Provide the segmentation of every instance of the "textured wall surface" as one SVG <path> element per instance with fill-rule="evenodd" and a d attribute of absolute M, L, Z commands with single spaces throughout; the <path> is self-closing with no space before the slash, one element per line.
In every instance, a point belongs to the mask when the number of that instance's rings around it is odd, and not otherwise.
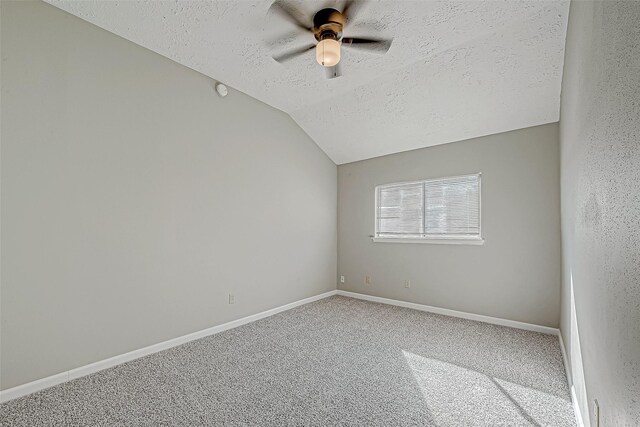
<path fill-rule="evenodd" d="M 583 412 L 593 414 L 593 400 L 598 399 L 601 415 L 600 426 L 640 426 L 640 1 L 579 2 L 571 3 L 562 93 L 560 130 L 561 156 L 563 270 L 562 329 L 566 344 L 571 341 L 571 283 L 573 287 L 577 328 L 579 333 L 589 409 L 582 407 Z M 583 385 L 575 382 L 579 394 Z M 577 350 L 570 347 L 571 359 Z M 595 425 L 595 419 L 591 415 L 591 424 Z"/>
<path fill-rule="evenodd" d="M 352 8 L 356 13 L 345 29 L 345 37 L 393 38 L 393 44 L 386 55 L 347 47 L 342 48 L 342 77 L 327 81 L 323 68 L 316 63 L 313 50 L 282 65 L 274 61 L 271 56 L 316 43 L 312 33 L 302 31 L 269 9 L 274 0 L 236 1 L 108 1 L 46 0 L 57 6 L 112 32 L 230 85 L 289 114 L 337 164 L 558 121 L 560 88 L 569 1 L 563 0 L 471 1 L 432 0 L 428 1 L 364 1 Z M 344 8 L 345 0 L 284 0 L 296 10 L 301 21 L 310 23 L 315 12 L 322 7 Z"/>
<path fill-rule="evenodd" d="M 560 287 L 560 209 L 558 128 L 557 123 L 366 160 L 338 166 L 338 275 L 346 275 L 346 283 L 339 289 L 558 328 Z M 482 233 L 486 243 L 481 246 L 453 245 L 449 244 L 373 243 L 369 236 L 374 233 L 375 187 L 380 184 L 467 174 L 482 172 Z M 372 285 L 365 285 L 365 275 L 372 276 Z M 404 288 L 404 280 L 411 280 L 411 289 Z"/>
<path fill-rule="evenodd" d="M 2 232 L 1 283 L 1 385 L 3 389 L 334 289 L 336 269 L 336 166 L 287 115 L 232 89 L 226 98 L 217 97 L 211 79 L 42 2 L 2 2 L 1 149 Z M 228 293 L 235 293 L 235 305 L 228 305 Z"/>

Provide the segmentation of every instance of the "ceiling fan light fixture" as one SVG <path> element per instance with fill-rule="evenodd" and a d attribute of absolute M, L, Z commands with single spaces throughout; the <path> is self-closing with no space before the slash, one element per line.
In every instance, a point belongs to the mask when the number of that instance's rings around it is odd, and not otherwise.
<path fill-rule="evenodd" d="M 336 65 L 340 60 L 340 42 L 333 38 L 325 38 L 318 43 L 316 47 L 316 59 L 319 64 L 325 67 L 332 67 Z"/>
<path fill-rule="evenodd" d="M 316 62 L 325 68 L 327 78 L 332 79 L 341 75 L 338 65 L 341 59 L 341 46 L 345 45 L 353 48 L 366 49 L 384 54 L 389 50 L 392 40 L 388 39 L 343 37 L 345 25 L 354 18 L 354 10 L 361 0 L 345 0 L 342 11 L 332 8 L 325 8 L 318 11 L 314 14 L 311 27 L 308 20 L 300 18 L 295 7 L 289 6 L 285 0 L 274 0 L 269 10 L 273 10 L 288 21 L 298 27 L 313 35 L 317 43 L 310 44 L 273 57 L 276 62 L 282 63 L 316 49 Z"/>

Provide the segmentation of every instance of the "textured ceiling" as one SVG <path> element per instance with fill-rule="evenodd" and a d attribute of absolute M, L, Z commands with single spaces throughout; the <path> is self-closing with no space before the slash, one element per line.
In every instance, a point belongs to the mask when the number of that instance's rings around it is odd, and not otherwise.
<path fill-rule="evenodd" d="M 134 1 L 46 0 L 52 4 L 92 23 L 231 86 L 288 113 L 336 163 L 340 164 L 392 153 L 557 121 L 559 117 L 559 101 L 569 1 L 370 1 L 359 4 L 355 18 L 345 28 L 345 35 L 394 38 L 391 48 L 385 55 L 344 47 L 341 61 L 343 77 L 327 80 L 312 51 L 283 65 L 274 61 L 271 56 L 313 42 L 313 37 L 268 10 L 273 0 L 255 1 Z M 327 6 L 341 9 L 343 1 L 289 1 L 304 18 L 310 20 L 316 10 Z"/>

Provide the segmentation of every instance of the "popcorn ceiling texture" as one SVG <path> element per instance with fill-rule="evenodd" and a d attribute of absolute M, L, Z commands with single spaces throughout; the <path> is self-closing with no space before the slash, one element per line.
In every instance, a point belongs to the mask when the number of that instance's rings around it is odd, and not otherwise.
<path fill-rule="evenodd" d="M 344 76 L 327 81 L 324 71 L 316 62 L 312 52 L 284 64 L 277 64 L 270 56 L 315 42 L 311 34 L 302 32 L 269 10 L 272 0 L 254 1 L 98 1 L 46 0 L 51 3 L 90 22 L 227 84 L 288 113 L 335 162 L 339 164 L 392 153 L 558 121 L 560 87 L 569 1 L 365 1 L 344 33 L 349 36 L 393 37 L 393 44 L 386 56 L 344 47 L 341 64 Z M 342 9 L 343 1 L 319 2 L 288 0 L 308 21 L 319 8 L 330 6 Z"/>
<path fill-rule="evenodd" d="M 0 425 L 15 426 L 205 426 L 439 426 L 576 426 L 557 337 L 526 331 L 341 297 L 331 297 L 228 331 L 158 353 L 0 405 Z"/>
<path fill-rule="evenodd" d="M 640 1 L 579 2 L 571 3 L 563 86 L 560 128 L 562 184 L 563 293 L 561 326 L 566 343 L 571 342 L 570 291 L 573 282 L 577 322 L 580 339 L 588 408 L 582 407 L 582 413 L 593 414 L 593 400 L 598 399 L 600 410 L 600 426 L 640 426 L 640 63 Z M 574 373 L 578 393 L 584 388 L 578 374 Z M 591 424 L 597 424 L 592 414 Z M 569 353 L 578 353 L 569 347 Z"/>

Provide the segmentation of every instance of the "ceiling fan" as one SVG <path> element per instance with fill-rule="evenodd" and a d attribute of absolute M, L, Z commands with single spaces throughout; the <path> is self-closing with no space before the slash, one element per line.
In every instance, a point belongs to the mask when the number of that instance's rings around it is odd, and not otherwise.
<path fill-rule="evenodd" d="M 312 22 L 308 23 L 296 16 L 295 10 L 281 0 L 277 0 L 270 6 L 273 10 L 298 27 L 312 34 L 317 42 L 273 57 L 276 61 L 281 63 L 315 49 L 317 62 L 328 70 L 327 78 L 339 77 L 341 73 L 338 65 L 341 58 L 341 46 L 370 49 L 382 53 L 386 53 L 390 47 L 392 40 L 388 39 L 359 38 L 343 37 L 343 30 L 346 24 L 353 19 L 354 10 L 357 0 L 347 0 L 341 11 L 331 8 L 326 8 L 318 11 L 313 17 Z"/>

